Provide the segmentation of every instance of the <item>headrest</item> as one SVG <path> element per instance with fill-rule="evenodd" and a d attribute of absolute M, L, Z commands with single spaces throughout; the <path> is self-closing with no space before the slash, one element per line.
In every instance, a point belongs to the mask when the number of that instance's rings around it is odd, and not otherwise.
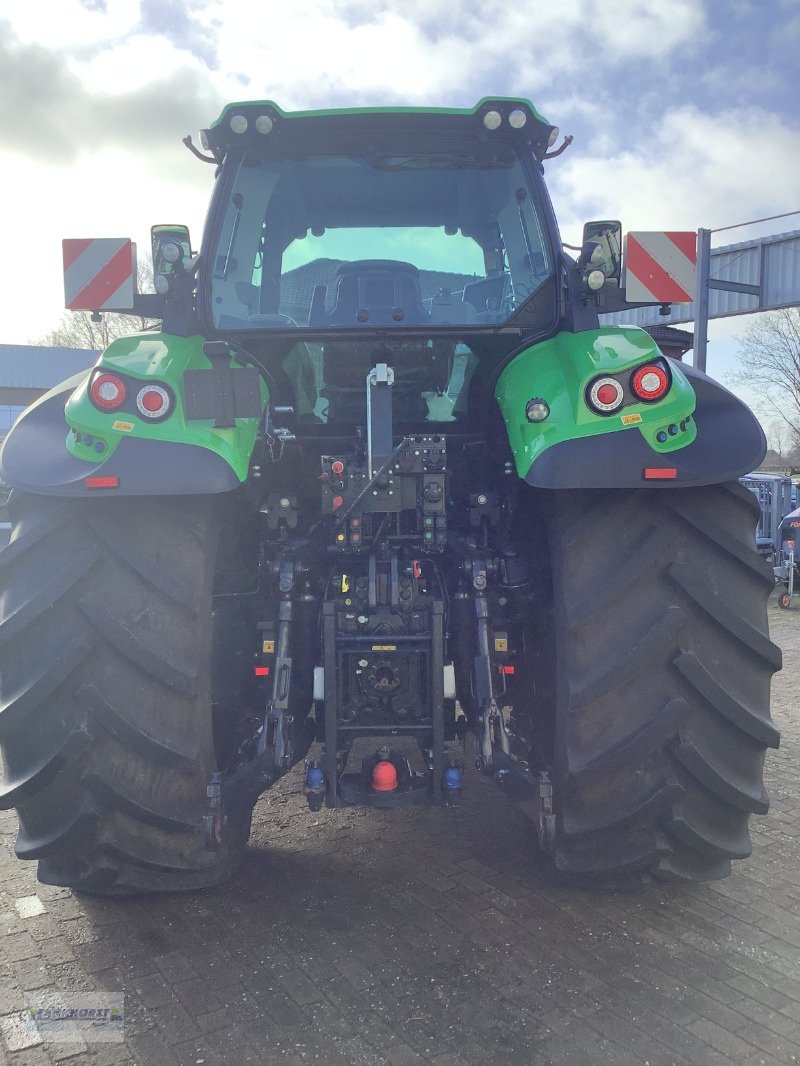
<path fill-rule="evenodd" d="M 360 260 L 362 261 L 342 262 L 336 270 L 336 276 L 355 274 L 359 275 L 369 272 L 383 272 L 397 274 L 410 274 L 416 277 L 419 273 L 418 268 L 412 264 L 395 260 Z"/>

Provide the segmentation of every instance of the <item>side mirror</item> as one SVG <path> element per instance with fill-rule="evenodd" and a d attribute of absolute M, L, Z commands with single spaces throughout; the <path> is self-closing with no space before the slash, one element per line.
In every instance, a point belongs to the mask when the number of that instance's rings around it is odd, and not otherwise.
<path fill-rule="evenodd" d="M 622 264 L 621 252 L 622 242 L 622 227 L 620 221 L 605 221 L 586 222 L 583 229 L 582 250 L 579 264 L 591 271 L 601 270 L 606 280 L 613 280 L 618 285 L 620 284 Z M 593 244 L 595 249 L 589 250 L 588 244 Z"/>
<path fill-rule="evenodd" d="M 178 263 L 184 265 L 191 257 L 191 249 L 190 236 L 188 227 L 181 225 L 156 225 L 151 228 L 151 238 L 153 269 L 154 275 L 167 275 L 174 271 Z M 175 248 L 180 250 L 176 253 Z"/>

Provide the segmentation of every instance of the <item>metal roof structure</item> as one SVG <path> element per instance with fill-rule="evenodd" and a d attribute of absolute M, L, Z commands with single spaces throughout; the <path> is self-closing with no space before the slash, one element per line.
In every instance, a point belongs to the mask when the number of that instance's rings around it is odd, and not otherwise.
<path fill-rule="evenodd" d="M 42 346 L 0 344 L 0 388 L 49 389 L 69 377 L 94 365 L 100 353 L 96 351 Z"/>
<path fill-rule="evenodd" d="M 711 250 L 709 297 L 709 318 L 717 318 L 800 305 L 800 229 L 716 248 Z M 670 325 L 695 321 L 695 303 L 672 304 L 669 315 L 660 316 L 658 307 L 647 307 L 601 315 L 601 321 L 607 324 Z"/>

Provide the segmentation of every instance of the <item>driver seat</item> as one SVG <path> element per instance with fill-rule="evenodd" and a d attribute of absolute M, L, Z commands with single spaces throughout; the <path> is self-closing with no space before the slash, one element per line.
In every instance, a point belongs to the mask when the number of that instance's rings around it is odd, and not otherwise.
<path fill-rule="evenodd" d="M 422 304 L 418 267 L 406 262 L 389 260 L 363 260 L 343 263 L 336 269 L 336 285 L 335 304 L 327 316 L 325 325 L 342 326 L 407 325 L 422 325 L 431 321 Z"/>

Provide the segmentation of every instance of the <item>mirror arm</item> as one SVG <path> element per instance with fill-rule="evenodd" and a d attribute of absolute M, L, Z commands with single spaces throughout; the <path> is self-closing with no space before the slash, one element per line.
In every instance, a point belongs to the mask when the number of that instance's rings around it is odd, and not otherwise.
<path fill-rule="evenodd" d="M 541 159 L 546 160 L 559 156 L 570 146 L 574 138 L 571 134 L 565 136 L 561 144 L 558 148 L 546 153 Z"/>
<path fill-rule="evenodd" d="M 182 139 L 182 143 L 199 159 L 204 162 L 212 164 L 217 164 L 221 161 L 214 156 L 209 156 L 202 153 L 193 143 L 191 135 L 188 135 Z"/>

